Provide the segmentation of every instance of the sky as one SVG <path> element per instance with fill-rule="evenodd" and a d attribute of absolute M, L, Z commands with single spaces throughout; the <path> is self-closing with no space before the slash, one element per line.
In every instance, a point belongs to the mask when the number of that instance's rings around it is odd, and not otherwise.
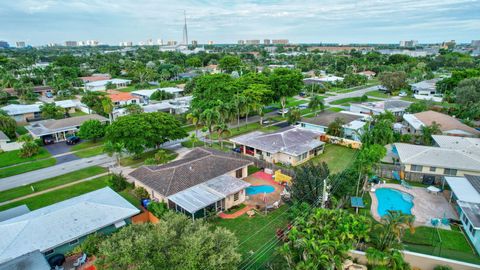
<path fill-rule="evenodd" d="M 417 40 L 421 43 L 436 43 L 452 39 L 458 42 L 469 42 L 474 39 L 480 39 L 480 0 L 370 0 L 366 1 L 324 0 L 249 0 L 237 1 L 177 0 L 173 1 L 157 0 L 0 0 L 0 39 L 12 43 L 23 40 L 32 45 L 41 45 L 49 43 L 62 43 L 67 40 L 97 40 L 104 44 L 118 45 L 119 41 L 131 41 L 135 44 L 149 39 L 182 40 L 183 10 L 187 12 L 189 39 L 205 43 L 212 39 L 216 44 L 234 43 L 242 39 L 288 39 L 294 43 L 396 43 L 401 40 Z"/>

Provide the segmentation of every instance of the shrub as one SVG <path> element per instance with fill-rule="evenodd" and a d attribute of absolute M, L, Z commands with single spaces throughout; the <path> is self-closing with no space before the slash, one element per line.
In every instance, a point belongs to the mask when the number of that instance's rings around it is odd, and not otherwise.
<path fill-rule="evenodd" d="M 133 192 L 134 192 L 135 197 L 139 198 L 137 199 L 142 199 L 149 198 L 149 193 L 142 187 L 136 187 Z"/>
<path fill-rule="evenodd" d="M 167 204 L 162 202 L 150 202 L 152 203 L 148 204 L 147 209 L 149 211 L 155 216 L 158 218 L 161 218 L 168 210 Z"/>
<path fill-rule="evenodd" d="M 434 270 L 453 270 L 453 268 L 447 265 L 437 265 L 439 266 L 436 266 L 435 265 Z"/>
<path fill-rule="evenodd" d="M 20 157 L 25 158 L 31 157 L 37 154 L 39 154 L 38 153 L 40 149 L 38 145 L 35 141 L 27 141 L 29 142 L 25 142 L 20 150 Z"/>
<path fill-rule="evenodd" d="M 102 236 L 100 234 L 96 233 L 94 234 L 88 235 L 84 241 L 80 244 L 75 247 L 68 255 L 71 255 L 81 253 L 85 253 L 89 256 L 97 254 L 99 245 L 102 240 Z"/>
<path fill-rule="evenodd" d="M 108 181 L 111 188 L 117 192 L 120 192 L 124 190 L 128 187 L 128 182 L 127 182 L 125 177 L 120 173 L 121 174 L 111 174 L 111 175 Z"/>

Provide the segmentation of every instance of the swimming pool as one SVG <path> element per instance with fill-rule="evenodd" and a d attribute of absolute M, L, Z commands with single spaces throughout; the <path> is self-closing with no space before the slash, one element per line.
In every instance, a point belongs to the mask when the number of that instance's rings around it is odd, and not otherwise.
<path fill-rule="evenodd" d="M 380 217 L 381 217 L 387 214 L 389 210 L 398 210 L 406 214 L 411 214 L 411 209 L 413 206 L 413 196 L 395 189 L 385 188 L 380 188 L 375 191 L 376 196 L 378 201 L 378 208 L 377 210 Z"/>
<path fill-rule="evenodd" d="M 246 188 L 246 194 L 248 195 L 252 195 L 264 193 L 272 193 L 275 189 L 273 186 L 269 185 L 257 185 L 255 186 L 251 186 Z"/>

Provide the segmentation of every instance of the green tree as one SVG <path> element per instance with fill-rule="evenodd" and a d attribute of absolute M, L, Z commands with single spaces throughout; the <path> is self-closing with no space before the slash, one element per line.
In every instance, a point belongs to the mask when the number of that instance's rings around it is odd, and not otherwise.
<path fill-rule="evenodd" d="M 113 120 L 113 115 L 112 115 L 114 107 L 114 106 L 111 99 L 106 97 L 105 97 L 101 99 L 102 108 L 104 113 L 108 115 L 109 119 L 109 123 L 111 124 Z"/>
<path fill-rule="evenodd" d="M 8 101 L 8 99 L 10 95 L 5 91 L 1 89 L 1 86 L 0 89 L 0 105 L 6 104 Z"/>
<path fill-rule="evenodd" d="M 299 109 L 295 108 L 294 108 L 290 110 L 289 111 L 287 115 L 287 121 L 290 125 L 294 125 L 295 124 L 299 121 L 301 120 L 301 113 Z"/>
<path fill-rule="evenodd" d="M 374 226 L 371 235 L 372 242 L 375 248 L 381 251 L 387 251 L 393 249 L 403 249 L 402 239 L 407 229 L 413 234 L 415 232 L 414 221 L 415 219 L 413 215 L 404 214 L 400 211 L 388 211 L 388 213 L 382 217 L 382 221 Z"/>
<path fill-rule="evenodd" d="M 166 213 L 158 224 L 136 224 L 128 226 L 115 233 L 100 244 L 96 264 L 99 269 L 128 269 L 133 270 L 140 269 L 144 270 L 167 269 L 194 269 L 217 270 L 236 270 L 241 258 L 237 250 L 238 243 L 232 232 L 220 227 L 213 228 L 209 224 L 201 220 L 193 222 L 182 214 Z"/>
<path fill-rule="evenodd" d="M 341 118 L 338 117 L 334 119 L 334 121 L 329 124 L 326 133 L 333 136 L 339 137 L 343 137 L 344 133 L 343 125 L 345 124 L 344 120 Z"/>
<path fill-rule="evenodd" d="M 272 73 L 269 78 L 271 89 L 274 94 L 276 99 L 280 101 L 282 108 L 282 118 L 284 115 L 286 104 L 286 99 L 299 93 L 303 86 L 303 77 L 300 71 L 286 68 L 276 68 Z"/>
<path fill-rule="evenodd" d="M 191 57 L 186 60 L 186 65 L 190 67 L 201 67 L 202 65 L 202 60 L 198 57 L 194 56 L 196 57 Z"/>
<path fill-rule="evenodd" d="M 23 142 L 22 148 L 20 150 L 20 154 L 19 152 L 20 157 L 26 158 L 31 157 L 39 153 L 40 149 L 39 145 L 33 140 L 32 136 L 28 134 L 23 134 L 25 135 L 20 136 L 18 140 L 19 142 Z"/>
<path fill-rule="evenodd" d="M 81 97 L 81 102 L 86 105 L 89 109 L 99 114 L 103 114 L 103 107 L 102 105 L 103 93 L 92 91 L 88 91 Z"/>
<path fill-rule="evenodd" d="M 318 114 L 318 110 L 322 111 L 324 110 L 324 106 L 323 99 L 321 96 L 315 95 L 311 97 L 309 102 L 308 104 L 308 108 L 312 109 L 314 111 L 314 115 L 317 116 Z"/>
<path fill-rule="evenodd" d="M 191 109 L 196 110 L 203 111 L 207 109 L 215 108 L 221 103 L 227 103 L 231 102 L 234 95 L 238 94 L 238 87 L 235 80 L 230 76 L 226 74 L 214 74 L 210 75 L 206 75 L 195 78 L 195 84 L 193 92 L 193 98 L 191 104 Z"/>
<path fill-rule="evenodd" d="M 158 100 L 158 101 L 170 99 L 174 98 L 174 94 L 169 93 L 163 90 L 157 90 L 151 95 L 150 99 L 153 100 Z"/>
<path fill-rule="evenodd" d="M 230 134 L 230 132 L 227 124 L 220 122 L 215 127 L 215 129 L 216 133 L 217 133 L 221 148 L 223 149 L 223 136 L 226 135 Z"/>
<path fill-rule="evenodd" d="M 323 270 L 340 269 L 345 259 L 348 258 L 348 251 L 355 248 L 357 244 L 363 241 L 368 240 L 371 223 L 367 217 L 350 214 L 343 210 L 316 209 L 306 218 L 298 218 L 295 225 L 291 228 L 288 234 L 286 243 L 280 248 L 280 252 L 286 261 L 288 269 L 302 269 Z"/>
<path fill-rule="evenodd" d="M 162 144 L 168 141 L 184 138 L 188 135 L 183 128 L 181 123 L 172 115 L 160 112 L 153 113 L 145 113 L 129 115 L 120 117 L 106 128 L 106 140 L 111 142 L 113 145 L 118 144 L 122 144 L 122 149 L 137 157 L 147 148 L 157 148 Z"/>
<path fill-rule="evenodd" d="M 455 89 L 456 98 L 456 102 L 461 105 L 466 106 L 471 105 L 471 104 L 480 102 L 480 78 L 473 78 L 469 79 L 466 79 L 461 81 Z"/>
<path fill-rule="evenodd" d="M 108 183 L 111 188 L 117 192 L 120 192 L 124 190 L 128 187 L 128 183 L 125 177 L 120 173 L 121 174 L 112 174 L 109 176 Z"/>
<path fill-rule="evenodd" d="M 266 104 L 272 100 L 273 93 L 266 84 L 251 84 L 242 94 L 245 98 L 247 111 L 246 109 L 246 123 L 248 123 L 248 116 L 250 109 L 254 110 L 259 114 L 261 118 L 260 120 L 260 124 L 263 124 L 263 108 Z"/>
<path fill-rule="evenodd" d="M 363 187 L 365 187 L 369 177 L 372 173 L 375 167 L 386 154 L 386 149 L 383 145 L 373 144 L 369 145 L 367 144 L 363 144 L 357 157 L 355 161 L 354 165 L 358 173 L 358 179 L 356 191 L 356 196 L 358 196 L 360 186 L 362 182 L 363 177 Z"/>
<path fill-rule="evenodd" d="M 241 64 L 241 59 L 238 57 L 230 55 L 227 55 L 220 59 L 219 63 L 219 67 L 223 72 L 227 73 L 231 73 L 234 71 L 239 71 L 242 63 Z"/>
<path fill-rule="evenodd" d="M 64 117 L 65 113 L 65 109 L 61 108 L 63 107 L 58 106 L 54 103 L 45 103 L 40 106 L 40 108 L 43 120 L 44 119 L 59 119 Z"/>
<path fill-rule="evenodd" d="M 433 105 L 431 101 L 423 100 L 421 101 L 415 102 L 409 105 L 410 106 L 406 108 L 406 112 L 413 114 L 429 110 L 432 105 Z"/>
<path fill-rule="evenodd" d="M 78 134 L 79 137 L 86 140 L 91 140 L 95 143 L 97 139 L 102 138 L 105 134 L 105 126 L 98 120 L 94 119 L 90 119 L 90 120 L 85 121 L 80 127 Z"/>
<path fill-rule="evenodd" d="M 162 218 L 169 210 L 167 204 L 163 202 L 157 202 L 153 201 L 148 204 L 147 208 L 152 214 L 158 218 Z"/>
<path fill-rule="evenodd" d="M 422 126 L 421 129 L 421 140 L 424 145 L 428 145 L 429 146 L 433 145 L 434 141 L 432 135 L 437 135 L 442 134 L 442 132 L 440 128 L 440 125 L 434 121 L 430 126 Z"/>
<path fill-rule="evenodd" d="M 327 163 L 323 162 L 319 164 L 308 163 L 303 166 L 295 168 L 295 180 L 292 185 L 291 189 L 292 199 L 297 202 L 305 202 L 311 205 L 319 201 L 322 196 L 324 184 L 324 181 L 327 181 L 330 173 Z"/>
<path fill-rule="evenodd" d="M 138 104 L 127 104 L 129 105 L 125 106 L 125 111 L 126 109 L 127 114 L 139 114 L 144 112 L 143 108 Z"/>
<path fill-rule="evenodd" d="M 185 116 L 188 122 L 194 125 L 195 129 L 195 135 L 198 136 L 198 130 L 200 122 L 200 114 L 198 110 L 193 110 Z"/>
<path fill-rule="evenodd" d="M 212 138 L 213 130 L 214 127 L 216 123 L 218 123 L 220 119 L 220 115 L 218 111 L 215 109 L 206 109 L 208 110 L 204 110 L 200 115 L 200 120 L 203 124 L 208 130 L 210 139 Z"/>
<path fill-rule="evenodd" d="M 382 84 L 387 90 L 388 92 L 393 93 L 398 91 L 403 88 L 407 86 L 407 85 L 406 81 L 407 77 L 406 73 L 402 71 L 398 71 L 394 72 L 383 72 L 378 75 L 379 79 Z"/>
<path fill-rule="evenodd" d="M 16 137 L 16 121 L 12 118 L 8 116 L 0 114 L 0 131 L 1 131 L 11 139 L 17 138 Z"/>

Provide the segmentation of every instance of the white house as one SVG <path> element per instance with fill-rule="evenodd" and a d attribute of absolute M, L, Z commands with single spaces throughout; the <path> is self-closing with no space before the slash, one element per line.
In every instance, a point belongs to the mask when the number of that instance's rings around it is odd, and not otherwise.
<path fill-rule="evenodd" d="M 392 113 L 396 116 L 400 116 L 404 114 L 406 109 L 412 103 L 407 101 L 395 100 L 384 100 L 386 101 L 370 102 L 366 102 L 358 104 L 350 104 L 350 111 L 356 113 L 366 114 L 371 115 L 375 115 L 382 114 L 388 111 Z"/>
<path fill-rule="evenodd" d="M 148 104 L 152 95 L 156 92 L 159 91 L 163 91 L 167 93 L 173 94 L 175 98 L 179 97 L 184 90 L 180 88 L 176 87 L 166 87 L 164 88 L 148 89 L 132 91 L 131 93 L 132 95 L 140 97 L 142 103 Z"/>
<path fill-rule="evenodd" d="M 434 78 L 436 79 L 427 80 L 412 84 L 411 85 L 412 89 L 414 93 L 414 97 L 417 99 L 424 100 L 430 100 L 438 102 L 441 102 L 443 99 L 441 94 L 437 93 L 436 88 L 436 83 L 442 79 L 440 78 Z"/>
<path fill-rule="evenodd" d="M 107 84 L 111 83 L 111 84 L 115 85 L 115 88 L 124 88 L 131 84 L 131 80 L 123 79 L 109 79 L 107 80 L 102 80 L 85 83 L 85 90 L 90 91 L 105 91 L 107 86 Z"/>

